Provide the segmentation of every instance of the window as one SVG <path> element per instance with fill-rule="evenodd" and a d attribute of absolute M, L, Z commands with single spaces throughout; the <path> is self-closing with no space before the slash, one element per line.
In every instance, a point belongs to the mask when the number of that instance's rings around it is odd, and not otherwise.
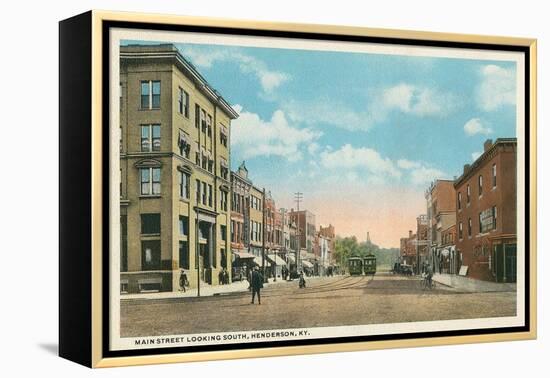
<path fill-rule="evenodd" d="M 493 225 L 493 230 L 496 230 L 497 228 L 497 207 L 495 206 L 492 207 Z"/>
<path fill-rule="evenodd" d="M 160 124 L 151 124 L 149 125 L 141 125 L 141 151 L 143 152 L 160 151 Z"/>
<path fill-rule="evenodd" d="M 469 183 L 467 186 L 467 204 L 470 204 L 471 192 Z"/>
<path fill-rule="evenodd" d="M 202 204 L 205 205 L 207 204 L 207 184 L 204 182 L 202 182 Z"/>
<path fill-rule="evenodd" d="M 458 192 L 457 206 L 460 211 L 461 207 L 462 197 L 461 192 Z"/>
<path fill-rule="evenodd" d="M 212 118 L 209 114 L 207 117 L 207 133 L 210 138 L 212 135 Z"/>
<path fill-rule="evenodd" d="M 496 164 L 493 164 L 492 167 L 492 184 L 493 188 L 496 188 L 497 184 L 497 173 Z"/>
<path fill-rule="evenodd" d="M 161 222 L 160 213 L 151 213 L 149 214 L 141 214 L 141 234 L 161 234 Z"/>
<path fill-rule="evenodd" d="M 221 239 L 222 241 L 226 241 L 227 239 L 227 229 L 226 225 L 221 225 L 220 227 Z"/>
<path fill-rule="evenodd" d="M 225 147 L 227 147 L 228 139 L 228 134 L 227 129 L 224 125 L 220 125 L 220 143 Z"/>
<path fill-rule="evenodd" d="M 119 127 L 119 152 L 123 153 L 123 132 L 122 127 Z"/>
<path fill-rule="evenodd" d="M 479 196 L 481 196 L 483 192 L 483 176 L 480 175 L 478 178 L 478 184 L 479 192 Z"/>
<path fill-rule="evenodd" d="M 185 157 L 185 158 L 189 159 L 190 151 L 190 144 L 180 139 L 178 146 L 180 155 Z"/>
<path fill-rule="evenodd" d="M 189 187 L 190 177 L 187 173 L 179 171 L 179 193 L 181 198 L 189 199 Z"/>
<path fill-rule="evenodd" d="M 188 236 L 189 234 L 189 221 L 187 216 L 184 216 L 180 215 L 179 218 L 179 232 L 181 236 Z"/>
<path fill-rule="evenodd" d="M 459 224 L 459 239 L 463 239 L 463 225 L 461 221 Z"/>
<path fill-rule="evenodd" d="M 142 241 L 142 270 L 161 270 L 161 245 L 160 240 L 153 240 L 151 241 Z"/>
<path fill-rule="evenodd" d="M 227 211 L 227 209 L 228 193 L 225 191 L 221 191 L 220 194 L 220 206 L 223 211 Z"/>
<path fill-rule="evenodd" d="M 128 243 L 127 230 L 128 228 L 127 215 L 120 215 L 120 222 L 121 244 L 121 255 L 120 268 L 121 272 L 126 272 L 128 269 Z"/>
<path fill-rule="evenodd" d="M 228 180 L 229 170 L 227 160 L 223 158 L 221 158 L 220 161 L 220 174 L 223 179 Z"/>
<path fill-rule="evenodd" d="M 180 240 L 179 243 L 179 267 L 185 269 L 189 269 L 190 266 L 189 261 L 189 254 L 188 241 L 184 241 Z"/>
<path fill-rule="evenodd" d="M 231 240 L 232 242 L 236 242 L 235 235 L 235 221 L 231 221 L 230 226 Z"/>
<path fill-rule="evenodd" d="M 207 125 L 206 122 L 206 114 L 205 110 L 202 110 L 201 108 L 200 113 L 201 131 L 206 132 Z"/>
<path fill-rule="evenodd" d="M 208 206 L 212 207 L 213 205 L 213 189 L 212 185 L 209 184 L 208 187 Z"/>
<path fill-rule="evenodd" d="M 188 118 L 189 118 L 189 94 L 181 88 L 179 88 L 178 109 L 179 113 L 183 115 Z"/>
<path fill-rule="evenodd" d="M 201 160 L 201 154 L 200 147 L 198 142 L 196 142 L 195 145 L 195 162 L 197 166 L 200 166 Z"/>
<path fill-rule="evenodd" d="M 121 81 L 119 84 L 119 109 L 122 113 L 123 99 L 123 84 Z"/>
<path fill-rule="evenodd" d="M 202 156 L 201 167 L 206 170 L 207 168 L 208 162 L 208 158 L 205 151 L 203 149 L 202 154 Z"/>
<path fill-rule="evenodd" d="M 140 168 L 141 188 L 141 195 L 157 195 L 161 193 L 161 183 L 160 179 L 161 175 L 161 168 Z"/>
<path fill-rule="evenodd" d="M 213 159 L 209 159 L 208 162 L 208 170 L 209 172 L 213 173 L 214 161 Z"/>
<path fill-rule="evenodd" d="M 479 233 L 483 233 L 483 226 L 482 217 L 482 213 L 480 212 L 478 216 L 479 228 Z"/>
<path fill-rule="evenodd" d="M 141 109 L 160 109 L 160 81 L 141 81 Z"/>
<path fill-rule="evenodd" d="M 198 180 L 196 180 L 196 198 L 197 204 L 200 203 L 201 189 L 201 182 Z"/>
<path fill-rule="evenodd" d="M 123 173 L 122 168 L 120 168 L 119 183 L 119 192 L 120 198 L 123 198 Z"/>
<path fill-rule="evenodd" d="M 472 233 L 472 222 L 471 218 L 468 218 L 468 236 L 471 237 Z"/>

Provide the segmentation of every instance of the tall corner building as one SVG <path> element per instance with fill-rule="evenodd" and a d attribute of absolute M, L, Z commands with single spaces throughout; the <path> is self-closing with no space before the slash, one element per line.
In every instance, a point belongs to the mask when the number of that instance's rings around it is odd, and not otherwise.
<path fill-rule="evenodd" d="M 178 291 L 181 268 L 185 270 L 191 286 L 218 284 L 218 273 L 224 268 L 231 272 L 230 241 L 228 235 L 230 223 L 230 122 L 239 116 L 229 104 L 171 44 L 155 45 L 130 45 L 120 47 L 120 200 L 121 222 L 121 292 Z"/>

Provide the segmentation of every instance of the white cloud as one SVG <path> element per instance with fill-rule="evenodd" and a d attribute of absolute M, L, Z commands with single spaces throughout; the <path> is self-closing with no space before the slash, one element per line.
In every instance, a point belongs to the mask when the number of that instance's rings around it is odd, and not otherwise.
<path fill-rule="evenodd" d="M 318 99 L 310 101 L 284 100 L 281 105 L 292 121 L 312 125 L 316 125 L 323 123 L 335 126 L 339 128 L 351 131 L 361 130 L 366 131 L 372 126 L 373 120 L 371 116 L 366 112 L 360 112 L 356 111 L 345 104 L 331 98 L 318 98 Z"/>
<path fill-rule="evenodd" d="M 394 162 L 391 158 L 384 157 L 377 151 L 373 149 L 364 147 L 355 148 L 349 144 L 347 144 L 336 150 L 330 150 L 325 149 L 320 155 L 320 166 L 325 169 L 330 171 L 323 175 L 334 184 L 344 181 L 351 182 L 362 182 L 368 185 L 381 186 L 387 185 L 388 181 L 397 181 L 406 182 L 413 186 L 425 188 L 434 180 L 448 177 L 443 171 L 425 162 L 405 159 L 400 159 Z"/>
<path fill-rule="evenodd" d="M 400 159 L 397 161 L 397 165 L 399 168 L 406 169 L 418 168 L 422 166 L 422 164 L 421 163 L 405 159 Z"/>
<path fill-rule="evenodd" d="M 319 151 L 320 147 L 318 143 L 312 142 L 314 143 L 310 143 L 307 148 L 309 154 L 314 155 Z"/>
<path fill-rule="evenodd" d="M 259 115 L 244 110 L 239 104 L 233 108 L 240 114 L 238 118 L 232 122 L 231 139 L 232 145 L 242 153 L 244 158 L 249 158 L 259 156 L 278 156 L 283 157 L 290 161 L 300 160 L 302 157 L 302 148 L 318 139 L 322 134 L 307 128 L 302 129 L 290 126 L 285 113 L 281 110 L 276 110 L 273 114 L 270 120 L 262 120 Z"/>
<path fill-rule="evenodd" d="M 187 57 L 196 65 L 203 68 L 211 68 L 217 62 L 232 62 L 237 64 L 242 73 L 254 75 L 258 80 L 264 93 L 270 94 L 277 88 L 285 82 L 290 80 L 290 76 L 286 73 L 272 70 L 268 68 L 266 63 L 256 58 L 231 49 L 208 49 L 208 50 L 190 47 L 185 47 L 182 54 Z"/>
<path fill-rule="evenodd" d="M 390 158 L 384 158 L 376 151 L 372 149 L 363 147 L 361 148 L 353 148 L 350 144 L 346 144 L 339 149 L 334 151 L 325 151 L 321 153 L 321 163 L 325 168 L 332 169 L 339 169 L 343 168 L 354 169 L 363 169 L 373 174 L 398 178 L 402 175 Z"/>
<path fill-rule="evenodd" d="M 445 173 L 438 169 L 432 167 L 422 166 L 421 167 L 413 169 L 410 173 L 411 182 L 415 185 L 422 186 L 427 186 L 431 182 L 437 179 L 445 177 Z"/>
<path fill-rule="evenodd" d="M 405 113 L 413 114 L 419 116 L 442 116 L 448 114 L 456 109 L 458 103 L 456 96 L 450 93 L 441 91 L 434 88 L 423 87 L 402 83 L 395 86 L 387 88 L 382 91 L 382 102 L 383 106 L 390 110 L 395 109 Z"/>
<path fill-rule="evenodd" d="M 484 124 L 481 119 L 477 118 L 472 118 L 464 125 L 464 129 L 465 133 L 469 136 L 472 136 L 478 134 L 487 135 L 491 133 L 492 129 Z"/>
<path fill-rule="evenodd" d="M 474 161 L 478 159 L 482 154 L 482 152 L 480 151 L 476 151 L 471 154 L 472 161 Z"/>
<path fill-rule="evenodd" d="M 482 67 L 480 71 L 481 82 L 477 90 L 478 106 L 485 111 L 493 111 L 498 109 L 505 105 L 515 105 L 516 101 L 516 85 L 515 70 L 514 68 L 506 69 L 496 65 L 491 64 Z"/>
<path fill-rule="evenodd" d="M 397 161 L 397 166 L 402 169 L 408 172 L 410 180 L 413 185 L 421 186 L 425 186 L 436 179 L 443 178 L 445 177 L 445 173 L 442 171 L 429 165 L 424 162 L 417 161 L 413 161 L 406 159 L 401 159 Z"/>

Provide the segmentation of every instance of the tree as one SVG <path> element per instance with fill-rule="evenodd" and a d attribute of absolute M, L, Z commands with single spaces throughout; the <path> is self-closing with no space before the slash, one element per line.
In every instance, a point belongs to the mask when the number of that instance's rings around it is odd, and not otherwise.
<path fill-rule="evenodd" d="M 369 241 L 358 243 L 356 236 L 351 237 L 337 237 L 335 241 L 334 259 L 342 266 L 347 266 L 348 259 L 351 257 L 364 257 L 367 255 L 371 254 L 375 256 L 377 260 L 377 264 L 379 267 L 386 266 L 392 266 L 399 256 L 399 248 L 381 248 L 377 245 Z"/>

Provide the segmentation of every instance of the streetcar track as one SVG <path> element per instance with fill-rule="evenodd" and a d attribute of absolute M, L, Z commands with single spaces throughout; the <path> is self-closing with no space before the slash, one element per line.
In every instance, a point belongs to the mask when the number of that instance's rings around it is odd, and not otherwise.
<path fill-rule="evenodd" d="M 369 276 L 346 276 L 335 281 L 301 289 L 294 286 L 281 287 L 273 286 L 268 287 L 262 291 L 262 298 L 269 298 L 293 295 L 306 295 L 324 293 L 334 291 L 338 291 L 350 289 L 365 289 L 374 278 L 369 278 Z M 157 304 L 178 303 L 200 301 L 214 301 L 222 297 L 229 299 L 241 299 L 246 296 L 249 296 L 251 292 L 249 291 L 242 291 L 225 294 L 220 296 L 189 297 L 154 299 L 124 299 L 125 305 L 135 306 L 149 304 Z M 353 278 L 361 278 L 358 280 L 353 280 Z"/>

